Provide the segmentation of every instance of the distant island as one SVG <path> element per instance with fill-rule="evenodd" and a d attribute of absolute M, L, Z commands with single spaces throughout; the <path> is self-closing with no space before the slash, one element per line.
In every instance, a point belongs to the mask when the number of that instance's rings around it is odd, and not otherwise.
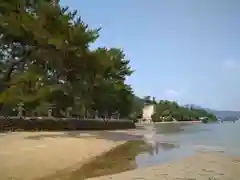
<path fill-rule="evenodd" d="M 160 101 L 156 103 L 156 109 L 154 115 L 153 114 L 152 119 L 154 122 L 169 121 L 215 121 L 218 119 L 217 118 L 214 114 L 207 111 L 203 109 L 186 108 L 186 107 L 181 106 L 177 103 L 173 101 L 173 102 L 165 100 L 160 100 Z"/>
<path fill-rule="evenodd" d="M 154 98 L 149 97 L 151 96 L 147 96 L 144 98 L 135 97 L 135 107 L 137 107 L 140 109 L 145 105 L 147 105 L 154 104 L 155 108 L 155 112 L 152 116 L 152 121 L 155 122 L 162 122 L 181 121 L 216 121 L 217 117 L 212 113 L 205 110 L 206 109 L 190 107 L 180 106 L 177 102 L 165 100 L 160 100 L 158 101 Z M 133 117 L 136 119 L 142 117 L 141 111 L 139 111 L 135 113 Z"/>
<path fill-rule="evenodd" d="M 235 120 L 238 119 L 239 119 L 240 115 L 240 111 L 223 110 L 215 110 L 207 108 L 203 108 L 203 107 L 192 104 L 186 104 L 188 105 L 184 105 L 184 107 L 198 109 L 202 109 L 206 110 L 206 111 L 211 113 L 215 115 L 218 119 L 221 119 L 226 121 L 230 120 L 231 122 L 233 118 Z"/>

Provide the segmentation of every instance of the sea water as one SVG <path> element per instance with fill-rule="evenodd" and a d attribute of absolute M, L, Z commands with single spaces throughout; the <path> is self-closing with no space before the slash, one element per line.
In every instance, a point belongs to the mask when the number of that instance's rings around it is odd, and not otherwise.
<path fill-rule="evenodd" d="M 206 124 L 198 123 L 171 123 L 167 124 L 161 123 L 153 125 L 154 135 L 154 146 L 151 151 L 147 152 L 140 153 L 136 158 L 137 166 L 142 167 L 149 166 L 171 161 L 174 161 L 186 157 L 199 151 L 214 151 L 223 152 L 235 155 L 240 155 L 240 141 L 239 137 L 240 131 L 240 121 L 236 121 L 235 123 L 231 122 L 217 123 Z"/>

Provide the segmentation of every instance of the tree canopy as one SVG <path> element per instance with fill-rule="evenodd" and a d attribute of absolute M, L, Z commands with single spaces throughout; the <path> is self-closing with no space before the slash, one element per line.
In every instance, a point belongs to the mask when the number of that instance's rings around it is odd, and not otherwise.
<path fill-rule="evenodd" d="M 210 113 L 203 109 L 186 108 L 186 107 L 181 106 L 175 102 L 163 100 L 160 100 L 156 105 L 155 113 L 154 114 L 152 118 L 154 119 L 152 120 L 157 122 L 166 121 L 171 121 L 175 120 L 180 121 L 189 121 L 198 120 L 202 117 L 203 118 L 207 118 L 210 120 L 214 121 L 217 119 L 216 116 L 211 113 Z"/>
<path fill-rule="evenodd" d="M 123 117 L 130 117 L 133 119 L 140 117 L 144 104 L 156 104 L 157 111 L 154 115 L 154 120 L 159 121 L 162 116 L 172 119 L 171 117 L 182 120 L 189 120 L 202 116 L 215 117 L 203 110 L 188 109 L 181 107 L 176 102 L 162 101 L 157 103 L 155 99 L 148 96 L 142 99 L 134 95 L 132 88 L 125 82 L 126 78 L 133 73 L 128 60 L 123 50 L 118 47 L 98 47 L 94 49 L 90 48 L 93 43 L 99 38 L 101 29 L 99 28 L 91 28 L 82 20 L 77 11 L 69 11 L 69 7 L 61 7 L 58 0 L 1 0 L 0 5 L 0 114 L 11 113 L 19 103 L 23 103 L 26 112 L 38 110 L 46 113 L 46 109 L 53 106 L 56 117 L 61 111 L 71 107 L 75 115 L 83 115 L 90 114 L 97 111 L 98 115 L 108 116 L 117 112 Z"/>
<path fill-rule="evenodd" d="M 125 83 L 125 79 L 133 73 L 129 65 L 129 61 L 126 57 L 122 49 L 115 47 L 99 47 L 91 50 L 90 45 L 96 41 L 99 37 L 100 28 L 92 29 L 77 15 L 77 11 L 69 11 L 67 7 L 61 7 L 58 0 L 2 0 L 0 4 L 0 87 L 1 91 L 0 96 L 0 108 L 2 113 L 5 107 L 11 108 L 16 106 L 20 102 L 24 103 L 26 109 L 33 110 L 45 107 L 54 104 L 56 112 L 65 109 L 70 106 L 74 109 L 75 113 L 84 114 L 88 111 L 96 110 L 101 114 L 110 114 L 117 111 L 123 116 L 127 116 L 132 109 L 133 97 L 134 99 L 132 88 Z"/>

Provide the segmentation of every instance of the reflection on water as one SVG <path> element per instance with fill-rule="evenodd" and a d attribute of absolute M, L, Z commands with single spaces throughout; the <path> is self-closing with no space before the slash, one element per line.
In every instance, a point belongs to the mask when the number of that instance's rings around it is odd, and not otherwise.
<path fill-rule="evenodd" d="M 240 129 L 240 121 L 235 122 L 237 123 L 226 122 L 222 124 L 218 123 L 207 124 L 195 123 L 197 124 L 189 123 L 183 123 L 155 124 L 153 128 L 155 131 L 152 141 L 155 141 L 155 145 L 166 143 L 165 146 L 156 147 L 157 150 L 153 151 L 149 153 L 140 153 L 136 158 L 137 163 L 138 167 L 143 167 L 150 166 L 166 162 L 172 161 L 179 160 L 192 154 L 198 151 L 219 151 L 236 155 L 240 155 L 240 142 L 238 137 Z M 169 146 L 171 148 L 164 148 Z M 171 146 L 175 146 L 172 149 Z"/>
<path fill-rule="evenodd" d="M 159 134 L 169 135 L 184 134 L 188 133 L 186 134 L 192 133 L 198 131 L 207 131 L 211 129 L 208 129 L 207 125 L 203 124 L 199 124 L 183 123 L 167 123 L 165 124 L 157 124 L 155 125 L 156 133 Z"/>
<path fill-rule="evenodd" d="M 156 143 L 156 146 L 153 147 L 143 141 L 129 141 L 129 142 L 118 147 L 105 154 L 105 155 L 97 158 L 91 162 L 85 165 L 80 169 L 74 172 L 69 180 L 75 180 L 76 176 L 78 179 L 83 178 L 81 179 L 104 175 L 113 174 L 121 172 L 135 169 L 141 167 L 146 164 L 144 160 L 143 159 L 142 157 L 142 161 L 138 158 L 142 155 L 147 154 L 153 157 L 158 154 L 159 154 L 160 151 L 165 151 L 178 147 L 173 144 L 163 143 Z"/>
<path fill-rule="evenodd" d="M 119 173 L 120 172 L 135 169 L 137 166 L 135 160 L 136 155 L 140 153 L 143 149 L 144 142 L 142 141 L 129 141 L 129 142 L 118 147 L 108 152 L 102 156 L 100 156 L 95 159 L 89 163 L 84 165 L 84 166 L 77 170 L 73 172 L 69 178 L 68 177 L 69 180 L 82 179 L 99 176 L 103 175 Z"/>
<path fill-rule="evenodd" d="M 131 138 L 129 142 L 114 149 L 102 156 L 98 157 L 89 163 L 78 169 L 70 173 L 66 173 L 56 178 L 52 177 L 48 180 L 79 180 L 91 177 L 117 173 L 141 167 L 145 167 L 176 160 L 181 159 L 194 153 L 199 150 L 219 150 L 227 152 L 236 153 L 240 154 L 240 141 L 238 141 L 238 137 L 240 129 L 240 122 L 236 123 L 214 124 L 183 124 L 179 123 L 167 124 L 158 124 L 139 128 L 142 132 L 142 140 L 135 140 Z M 122 139 L 119 135 L 116 139 Z M 109 134 L 105 136 L 112 136 Z"/>
<path fill-rule="evenodd" d="M 163 143 L 158 142 L 153 148 L 151 145 L 147 144 L 142 140 L 133 140 L 135 141 L 130 141 L 126 143 L 115 148 L 101 156 L 97 157 L 90 162 L 75 170 L 70 172 L 60 172 L 50 177 L 44 178 L 44 180 L 82 180 L 88 178 L 118 173 L 126 171 L 131 170 L 144 166 L 148 166 L 147 155 L 153 157 L 158 154 L 162 151 L 167 151 L 178 147 L 173 144 Z M 147 154 L 146 158 L 142 157 Z"/>
<path fill-rule="evenodd" d="M 118 173 L 121 172 L 134 169 L 137 168 L 137 163 L 136 165 L 135 157 L 141 152 L 145 151 L 149 151 L 149 147 L 145 145 L 144 141 L 140 140 L 136 140 L 134 141 L 130 141 L 113 149 L 101 156 L 97 157 L 88 163 L 80 167 L 76 167 L 76 170 L 69 172 L 70 171 L 62 172 L 58 172 L 54 175 L 50 177 L 44 178 L 44 180 L 82 180 L 88 178 L 105 175 Z"/>
<path fill-rule="evenodd" d="M 240 152 L 240 142 L 238 137 L 240 129 L 240 121 L 235 122 L 237 123 L 227 122 L 222 124 L 218 123 L 212 124 L 170 124 L 158 124 L 154 127 L 157 129 L 157 134 L 156 139 L 161 140 L 159 139 L 169 142 L 180 144 L 182 148 L 188 149 L 197 150 L 201 147 L 201 149 L 212 150 L 217 150 L 224 151 L 228 153 L 233 153 L 239 156 Z"/>

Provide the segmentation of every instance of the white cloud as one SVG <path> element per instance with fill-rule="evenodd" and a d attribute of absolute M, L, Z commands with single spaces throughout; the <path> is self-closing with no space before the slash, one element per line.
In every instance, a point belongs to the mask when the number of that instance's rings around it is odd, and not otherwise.
<path fill-rule="evenodd" d="M 240 68 L 240 62 L 237 61 L 237 60 L 229 58 L 230 59 L 225 59 L 227 60 L 223 61 L 223 65 L 224 69 L 229 70 L 239 70 Z"/>
<path fill-rule="evenodd" d="M 186 96 L 183 95 L 186 94 L 186 89 L 177 89 L 170 88 L 166 89 L 164 92 L 163 90 L 162 99 L 164 99 L 172 101 L 177 101 L 177 102 L 182 100 L 182 98 Z"/>
<path fill-rule="evenodd" d="M 163 93 L 168 97 L 175 97 L 180 95 L 180 92 L 177 91 L 172 89 L 168 89 Z"/>

